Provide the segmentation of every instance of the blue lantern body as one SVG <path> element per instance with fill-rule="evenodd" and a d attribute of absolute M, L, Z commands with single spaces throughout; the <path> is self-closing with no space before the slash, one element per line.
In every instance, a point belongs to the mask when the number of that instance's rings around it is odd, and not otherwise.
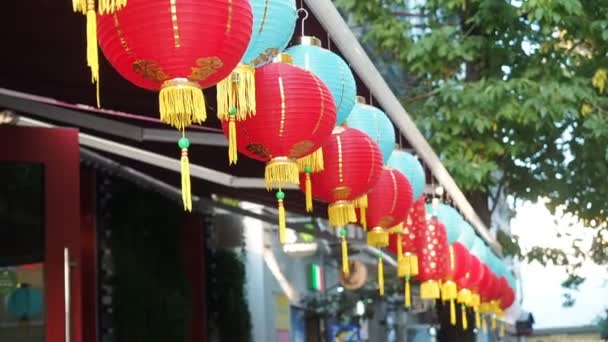
<path fill-rule="evenodd" d="M 468 222 L 463 219 L 460 224 L 461 228 L 460 227 L 461 233 L 459 237 L 458 237 L 457 241 L 464 245 L 466 248 L 470 250 L 473 246 L 475 239 L 476 236 L 474 231 L 472 227 Z"/>
<path fill-rule="evenodd" d="M 383 160 L 386 165 L 393 151 L 396 142 L 395 137 L 395 132 L 392 123 L 386 114 L 379 109 L 375 107 L 361 103 L 356 103 L 346 122 L 347 126 L 362 131 L 371 137 L 379 146 L 383 156 Z"/>
<path fill-rule="evenodd" d="M 291 47 L 285 51 L 293 58 L 294 64 L 305 69 L 310 71 L 322 80 L 327 86 L 331 92 L 335 102 L 337 110 L 337 118 L 336 125 L 341 125 L 346 119 L 351 112 L 355 104 L 356 90 L 356 85 L 353 74 L 345 61 L 335 53 L 316 45 L 306 45 L 302 44 Z M 311 37 L 302 37 L 305 38 L 313 38 Z"/>
<path fill-rule="evenodd" d="M 8 296 L 6 305 L 7 307 L 7 311 L 12 315 L 20 319 L 29 319 L 37 317 L 41 315 L 43 310 L 43 299 L 42 292 L 40 289 L 28 287 L 23 287 L 15 290 Z"/>
<path fill-rule="evenodd" d="M 430 214 L 435 216 L 445 225 L 447 234 L 448 243 L 451 244 L 457 241 L 461 234 L 461 225 L 462 219 L 459 213 L 452 207 L 441 203 L 436 208 L 431 204 L 427 204 L 426 211 Z"/>
<path fill-rule="evenodd" d="M 414 199 L 416 201 L 423 195 L 426 183 L 426 179 L 424 170 L 420 162 L 412 154 L 399 150 L 393 150 L 387 164 L 403 173 L 407 178 L 412 186 Z"/>
<path fill-rule="evenodd" d="M 285 49 L 292 37 L 297 19 L 295 0 L 251 0 L 254 20 L 251 39 L 242 61 L 245 64 L 252 65 L 257 68 L 269 62 Z"/>

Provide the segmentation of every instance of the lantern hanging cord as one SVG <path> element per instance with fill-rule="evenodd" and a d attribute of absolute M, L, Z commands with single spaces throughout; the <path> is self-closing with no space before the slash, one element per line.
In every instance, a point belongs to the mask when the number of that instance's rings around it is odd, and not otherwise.
<path fill-rule="evenodd" d="M 308 19 L 309 15 L 308 11 L 302 7 L 298 9 L 297 12 L 298 17 L 300 17 L 300 13 L 304 13 L 304 16 L 301 21 L 301 36 L 305 36 L 305 29 L 304 31 L 305 25 L 305 21 Z"/>

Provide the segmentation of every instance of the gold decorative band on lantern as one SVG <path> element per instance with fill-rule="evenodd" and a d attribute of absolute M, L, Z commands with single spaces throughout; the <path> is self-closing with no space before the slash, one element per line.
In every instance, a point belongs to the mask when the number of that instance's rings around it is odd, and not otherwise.
<path fill-rule="evenodd" d="M 424 281 L 420 286 L 420 297 L 423 299 L 439 299 L 440 297 L 440 286 L 438 281 L 434 280 L 427 280 L 429 281 Z"/>
<path fill-rule="evenodd" d="M 297 162 L 293 159 L 286 157 L 276 157 L 267 162 L 265 169 L 265 181 L 267 190 L 275 188 L 280 188 L 287 184 L 292 184 L 299 185 L 299 172 Z"/>
<path fill-rule="evenodd" d="M 256 107 L 255 84 L 255 69 L 253 66 L 241 63 L 236 67 L 228 77 L 218 83 L 216 87 L 217 93 L 217 118 L 226 122 L 230 116 L 234 115 L 237 121 L 241 121 L 255 115 Z"/>
<path fill-rule="evenodd" d="M 389 242 L 389 233 L 382 228 L 383 227 L 375 227 L 367 233 L 367 241 L 368 245 L 376 247 L 384 247 L 388 246 Z"/>
<path fill-rule="evenodd" d="M 314 173 L 319 172 L 324 170 L 323 150 L 321 146 L 318 149 L 311 153 L 303 157 L 297 159 L 298 166 L 301 172 L 306 172 L 307 166 L 310 167 L 310 171 Z"/>
<path fill-rule="evenodd" d="M 283 52 L 274 57 L 272 61 L 274 63 L 280 63 L 293 64 L 293 57 L 289 54 L 285 52 Z"/>
<path fill-rule="evenodd" d="M 166 81 L 162 84 L 159 94 L 159 108 L 162 121 L 180 130 L 181 130 L 195 123 L 201 123 L 206 120 L 206 110 L 204 96 L 199 84 L 191 81 L 185 78 L 175 78 Z"/>
<path fill-rule="evenodd" d="M 352 222 L 356 222 L 356 215 L 355 211 L 354 206 L 351 201 L 338 201 L 333 203 L 328 206 L 328 215 L 329 221 L 331 226 L 338 227 L 342 227 Z"/>
<path fill-rule="evenodd" d="M 313 46 L 322 47 L 322 44 L 320 39 L 316 37 L 312 36 L 299 36 L 301 37 L 296 37 L 295 41 L 296 45 L 306 45 Z"/>

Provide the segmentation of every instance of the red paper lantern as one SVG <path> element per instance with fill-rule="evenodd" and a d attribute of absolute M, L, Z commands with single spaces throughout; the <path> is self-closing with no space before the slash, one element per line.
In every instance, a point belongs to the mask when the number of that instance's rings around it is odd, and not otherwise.
<path fill-rule="evenodd" d="M 228 124 L 223 122 L 224 133 L 231 140 L 235 138 L 238 150 L 250 158 L 266 162 L 265 177 L 267 189 L 278 188 L 280 238 L 281 242 L 285 242 L 285 227 L 283 201 L 284 193 L 279 189 L 287 184 L 299 184 L 299 171 L 297 159 L 305 156 L 316 150 L 329 138 L 336 121 L 336 108 L 329 89 L 315 76 L 310 72 L 287 63 L 275 62 L 259 68 L 255 75 L 257 106 L 257 114 L 235 127 L 229 128 L 233 121 Z M 282 56 L 288 61 L 288 56 Z"/>
<path fill-rule="evenodd" d="M 206 108 L 202 88 L 212 86 L 227 76 L 239 62 L 249 42 L 252 29 L 252 10 L 248 0 L 210 0 L 206 1 L 182 0 L 129 0 L 128 5 L 116 13 L 97 16 L 99 44 L 106 58 L 121 75 L 137 86 L 153 90 L 159 90 L 160 119 L 182 131 L 191 124 L 206 121 Z M 190 179 L 188 156 L 189 141 L 184 136 L 179 142 L 182 158 L 182 190 L 185 210 L 191 210 Z"/>
<path fill-rule="evenodd" d="M 321 147 L 323 151 L 323 158 L 324 170 L 316 173 L 300 175 L 300 187 L 305 191 L 305 178 L 310 177 L 311 181 L 315 186 L 311 189 L 313 197 L 323 201 L 329 203 L 328 214 L 330 224 L 335 227 L 343 227 L 349 223 L 357 221 L 353 201 L 367 193 L 375 185 L 379 178 L 382 170 L 382 157 L 379 147 L 371 138 L 361 131 L 346 127 L 339 126 L 334 128 L 332 134 Z M 342 237 L 343 271 L 348 274 L 348 262 L 346 254 L 347 250 L 345 237 L 346 232 L 343 228 L 341 232 Z"/>
<path fill-rule="evenodd" d="M 406 217 L 406 213 L 411 206 L 413 201 L 412 188 L 405 176 L 396 170 L 385 166 L 377 182 L 367 195 L 368 206 L 366 211 L 361 210 L 361 215 L 366 215 L 366 221 L 371 228 L 367 234 L 367 238 L 368 244 L 379 248 L 388 246 L 389 242 L 389 229 L 398 230 L 399 239 L 401 234 L 403 223 Z M 383 264 L 383 259 L 380 253 L 378 260 L 378 279 L 380 295 L 384 295 Z M 398 257 L 398 261 L 402 259 L 402 254 L 399 250 Z"/>
<path fill-rule="evenodd" d="M 456 242 L 449 246 L 449 258 L 447 274 L 442 284 L 441 296 L 443 301 L 450 301 L 450 320 L 452 325 L 456 325 L 456 314 L 455 301 L 457 300 L 458 290 L 456 280 L 466 276 L 466 274 L 470 267 L 470 255 L 464 246 L 458 242 Z M 467 323 L 464 323 L 466 318 L 466 311 L 463 311 L 463 326 L 467 326 Z"/>
<path fill-rule="evenodd" d="M 415 243 L 418 254 L 419 270 L 418 279 L 422 281 L 421 288 L 421 298 L 426 299 L 440 299 L 440 281 L 445 278 L 447 271 L 447 266 L 449 262 L 449 255 L 446 230 L 444 225 L 434 217 L 427 221 L 427 225 L 423 228 L 419 228 Z"/>

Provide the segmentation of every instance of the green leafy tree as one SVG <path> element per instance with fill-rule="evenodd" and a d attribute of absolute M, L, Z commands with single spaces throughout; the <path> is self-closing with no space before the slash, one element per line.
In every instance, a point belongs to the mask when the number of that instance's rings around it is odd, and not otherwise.
<path fill-rule="evenodd" d="M 422 5 L 405 4 L 404 0 L 336 0 L 352 24 L 362 26 L 365 41 L 386 59 L 394 61 L 405 72 L 407 96 L 401 101 L 441 157 L 449 171 L 463 189 L 483 220 L 489 225 L 492 208 L 488 208 L 487 199 L 499 190 L 518 199 L 535 201 L 541 196 L 554 213 L 572 214 L 586 226 L 594 230 L 595 238 L 590 250 L 574 249 L 574 257 L 560 250 L 536 248 L 526 253 L 529 259 L 569 266 L 569 286 L 580 284 L 576 274 L 582 256 L 600 264 L 608 264 L 608 240 L 607 211 L 608 185 L 605 179 L 608 169 L 608 4 L 603 0 L 439 0 L 411 1 Z M 518 255 L 521 250 L 510 248 Z"/>

